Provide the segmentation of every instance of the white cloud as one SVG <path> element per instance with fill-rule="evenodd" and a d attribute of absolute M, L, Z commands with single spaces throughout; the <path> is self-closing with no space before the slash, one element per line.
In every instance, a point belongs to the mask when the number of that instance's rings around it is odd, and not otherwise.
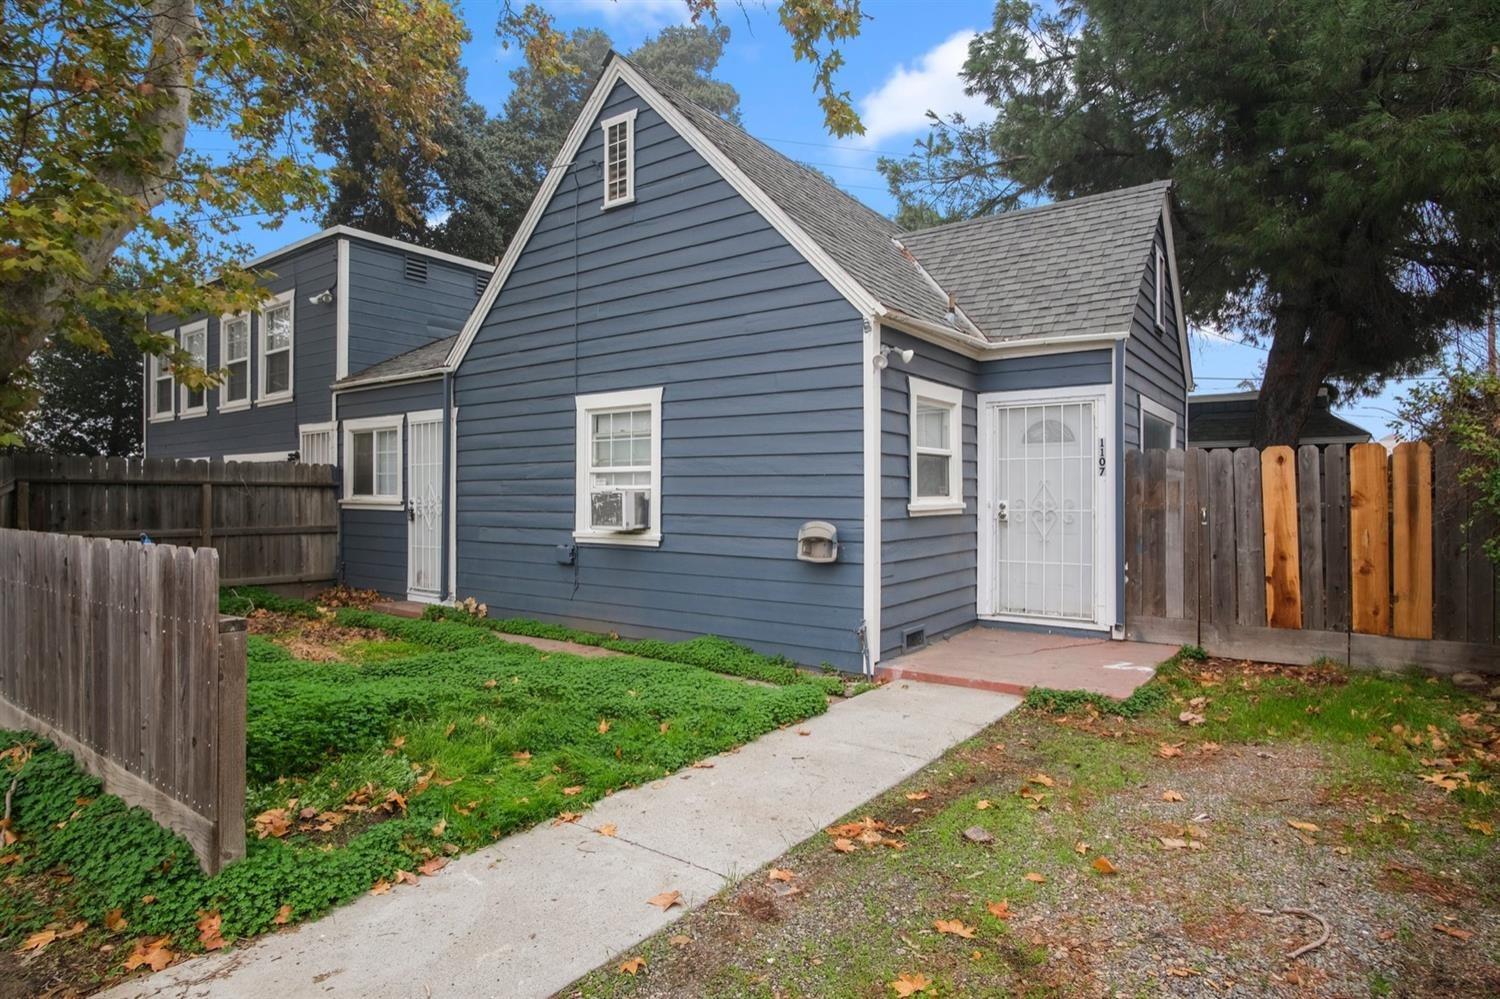
<path fill-rule="evenodd" d="M 886 140 L 924 131 L 928 125 L 927 111 L 931 110 L 943 116 L 961 112 L 970 121 L 988 119 L 989 110 L 981 98 L 966 95 L 959 74 L 967 58 L 969 44 L 977 32 L 967 29 L 956 33 L 919 57 L 912 66 L 898 65 L 879 87 L 859 100 L 859 112 L 866 129 L 865 135 L 852 142 L 855 146 L 874 147 Z"/>

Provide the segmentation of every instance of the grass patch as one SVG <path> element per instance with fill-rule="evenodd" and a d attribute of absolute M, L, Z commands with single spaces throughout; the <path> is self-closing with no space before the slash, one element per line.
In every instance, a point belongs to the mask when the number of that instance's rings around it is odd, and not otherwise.
<path fill-rule="evenodd" d="M 352 642 L 350 662 L 303 662 L 264 637 L 249 638 L 247 729 L 249 846 L 246 857 L 212 878 L 203 876 L 186 842 L 103 790 L 66 754 L 28 734 L 0 731 L 0 751 L 27 744 L 32 751 L 20 769 L 13 803 L 14 861 L 1 868 L 9 886 L 0 899 L 0 952 L 13 952 L 29 934 L 60 921 L 86 920 L 91 954 L 97 955 L 105 915 L 118 909 L 127 926 L 107 935 L 120 945 L 115 967 L 137 937 L 170 935 L 177 952 L 198 949 L 196 923 L 202 913 L 219 913 L 225 939 L 251 936 L 282 922 L 312 917 L 434 857 L 456 854 L 568 811 L 579 811 L 608 793 L 654 779 L 826 709 L 827 700 L 816 685 L 756 686 L 672 663 L 625 657 L 589 659 L 496 641 L 483 631 L 448 622 L 409 621 L 345 610 L 342 614 L 398 635 L 391 643 Z M 291 829 L 283 836 L 255 837 L 255 816 L 283 808 Z M 72 939 L 48 945 L 65 952 Z"/>
<path fill-rule="evenodd" d="M 461 607 L 431 605 L 424 612 L 424 621 L 452 622 L 500 633 L 570 642 L 652 659 L 686 664 L 729 675 L 780 685 L 801 683 L 814 685 L 831 695 L 846 695 L 846 679 L 831 672 L 815 674 L 799 670 L 794 663 L 782 656 L 767 656 L 732 641 L 715 636 L 702 636 L 688 640 L 628 639 L 525 618 L 494 619 L 477 615 Z M 849 697 L 869 686 L 856 684 Z"/>
<path fill-rule="evenodd" d="M 315 620 L 322 616 L 314 602 L 297 598 L 287 597 L 259 587 L 224 588 L 220 591 L 219 604 L 220 613 L 238 616 L 246 616 L 258 610 Z"/>

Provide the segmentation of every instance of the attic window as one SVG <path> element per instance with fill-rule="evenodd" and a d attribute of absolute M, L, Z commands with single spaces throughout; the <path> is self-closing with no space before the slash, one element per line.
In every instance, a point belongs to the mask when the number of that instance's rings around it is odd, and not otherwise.
<path fill-rule="evenodd" d="M 604 153 L 604 165 L 603 176 L 604 188 L 603 205 L 606 209 L 632 202 L 634 198 L 634 149 L 633 126 L 637 111 L 633 109 L 602 122 Z"/>
<path fill-rule="evenodd" d="M 474 289 L 476 298 L 482 296 L 487 289 L 491 279 L 491 274 L 488 272 L 475 273 L 474 280 Z"/>
<path fill-rule="evenodd" d="M 407 254 L 404 259 L 404 275 L 406 279 L 418 283 L 426 284 L 428 276 L 428 268 L 427 261 L 423 258 Z"/>

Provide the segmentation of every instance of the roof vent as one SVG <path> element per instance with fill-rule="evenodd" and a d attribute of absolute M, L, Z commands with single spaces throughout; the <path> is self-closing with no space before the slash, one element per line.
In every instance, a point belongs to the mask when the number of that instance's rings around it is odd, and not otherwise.
<path fill-rule="evenodd" d="M 427 261 L 423 258 L 407 254 L 404 259 L 404 275 L 407 280 L 425 284 L 427 282 L 428 270 Z"/>
<path fill-rule="evenodd" d="M 481 272 L 474 275 L 474 288 L 476 297 L 482 296 L 487 289 L 492 276 L 490 272 Z"/>

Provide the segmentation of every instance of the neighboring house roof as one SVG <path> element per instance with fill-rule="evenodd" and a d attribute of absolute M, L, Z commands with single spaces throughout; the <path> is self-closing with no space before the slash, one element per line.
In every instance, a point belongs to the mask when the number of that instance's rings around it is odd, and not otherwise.
<path fill-rule="evenodd" d="M 463 257 L 400 240 L 364 231 L 350 226 L 335 225 L 244 262 L 241 266 L 246 269 L 254 268 L 324 239 L 334 237 L 347 237 L 398 250 L 404 253 L 425 256 L 451 264 L 493 272 L 495 264 Z"/>
<path fill-rule="evenodd" d="M 943 289 L 953 294 L 959 307 L 993 340 L 1101 336 L 1129 331 L 1170 183 L 1163 181 L 909 233 L 901 239 Z"/>
<path fill-rule="evenodd" d="M 1194 447 L 1247 447 L 1253 436 L 1253 428 L 1258 392 L 1250 392 L 1189 396 L 1188 445 Z M 1300 443 L 1317 445 L 1365 443 L 1371 439 L 1370 432 L 1332 413 L 1327 392 L 1320 392 L 1300 434 Z"/>
<path fill-rule="evenodd" d="M 445 359 L 458 338 L 456 334 L 433 341 L 355 372 L 334 383 L 335 390 L 377 383 L 405 380 L 424 376 L 437 375 L 443 372 Z"/>

